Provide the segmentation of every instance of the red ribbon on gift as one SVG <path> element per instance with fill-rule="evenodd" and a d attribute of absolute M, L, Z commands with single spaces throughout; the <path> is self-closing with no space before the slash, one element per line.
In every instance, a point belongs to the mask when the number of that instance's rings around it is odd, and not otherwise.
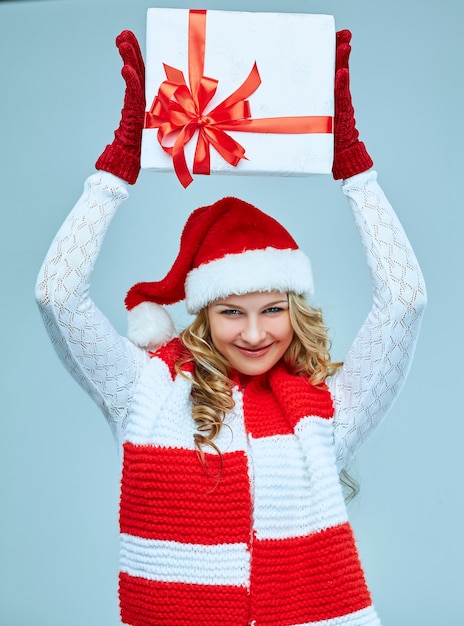
<path fill-rule="evenodd" d="M 256 91 L 261 82 L 256 62 L 243 83 L 229 96 L 208 113 L 204 112 L 217 91 L 218 80 L 203 75 L 206 37 L 206 10 L 189 10 L 188 56 L 189 88 L 181 71 L 163 63 L 167 80 L 161 84 L 150 108 L 145 114 L 145 129 L 158 128 L 157 138 L 162 148 L 172 156 L 174 169 L 181 184 L 186 188 L 193 180 L 188 168 L 185 156 L 185 147 L 198 129 L 198 135 L 193 164 L 193 174 L 210 174 L 210 145 L 214 147 L 226 162 L 236 167 L 241 159 L 247 159 L 244 147 L 224 131 L 288 134 L 333 133 L 333 118 L 329 116 L 300 116 L 251 119 L 251 112 L 248 97 Z"/>

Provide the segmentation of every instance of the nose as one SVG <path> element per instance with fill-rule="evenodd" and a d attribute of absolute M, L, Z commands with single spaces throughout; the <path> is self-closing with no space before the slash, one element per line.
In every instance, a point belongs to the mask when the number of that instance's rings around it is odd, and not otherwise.
<path fill-rule="evenodd" d="M 243 341 L 250 345 L 259 345 L 265 340 L 266 336 L 266 330 L 262 322 L 258 316 L 248 316 L 245 321 L 245 323 L 241 333 L 241 337 Z"/>

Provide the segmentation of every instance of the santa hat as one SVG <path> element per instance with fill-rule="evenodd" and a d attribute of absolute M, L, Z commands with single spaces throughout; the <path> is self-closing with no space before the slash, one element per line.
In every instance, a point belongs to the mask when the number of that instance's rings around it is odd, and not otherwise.
<path fill-rule="evenodd" d="M 175 335 L 174 327 L 169 315 L 162 305 L 174 304 L 185 299 L 188 312 L 194 314 L 213 301 L 234 294 L 274 291 L 311 295 L 314 290 L 310 260 L 299 248 L 289 232 L 277 221 L 250 204 L 234 197 L 226 197 L 209 206 L 202 207 L 194 211 L 187 220 L 181 237 L 179 253 L 167 275 L 161 281 L 136 283 L 128 292 L 125 301 L 129 314 L 129 339 L 139 346 L 153 349 L 165 343 Z"/>

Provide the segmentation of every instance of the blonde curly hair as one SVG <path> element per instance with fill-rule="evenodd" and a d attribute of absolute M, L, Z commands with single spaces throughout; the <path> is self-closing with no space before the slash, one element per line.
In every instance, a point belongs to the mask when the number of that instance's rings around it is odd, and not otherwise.
<path fill-rule="evenodd" d="M 225 414 L 234 408 L 229 362 L 215 349 L 212 340 L 207 310 L 206 306 L 197 315 L 193 321 L 180 335 L 181 342 L 191 352 L 191 357 L 176 364 L 176 371 L 182 375 L 182 367 L 187 361 L 195 363 L 192 381 L 192 416 L 198 431 L 194 436 L 195 446 L 203 463 L 205 458 L 203 450 L 204 446 L 210 446 L 220 455 L 221 453 L 214 441 L 224 425 Z M 307 375 L 312 385 L 320 385 L 343 364 L 332 362 L 330 356 L 331 345 L 321 310 L 310 306 L 302 296 L 289 292 L 288 297 L 290 319 L 294 332 L 294 336 L 282 359 L 296 374 Z M 341 474 L 342 483 L 347 490 L 347 500 L 352 499 L 358 490 L 356 482 L 343 470 Z"/>

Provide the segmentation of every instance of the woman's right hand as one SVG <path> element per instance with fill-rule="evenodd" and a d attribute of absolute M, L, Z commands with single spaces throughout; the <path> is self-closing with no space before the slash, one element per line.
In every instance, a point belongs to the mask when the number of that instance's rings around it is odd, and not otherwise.
<path fill-rule="evenodd" d="M 126 84 L 124 102 L 119 127 L 115 130 L 113 142 L 107 146 L 96 162 L 96 169 L 107 171 L 132 184 L 136 182 L 140 169 L 141 143 L 145 112 L 145 66 L 138 42 L 133 32 L 125 29 L 116 39 L 116 44 L 123 61 L 123 66 L 121 72 Z"/>

